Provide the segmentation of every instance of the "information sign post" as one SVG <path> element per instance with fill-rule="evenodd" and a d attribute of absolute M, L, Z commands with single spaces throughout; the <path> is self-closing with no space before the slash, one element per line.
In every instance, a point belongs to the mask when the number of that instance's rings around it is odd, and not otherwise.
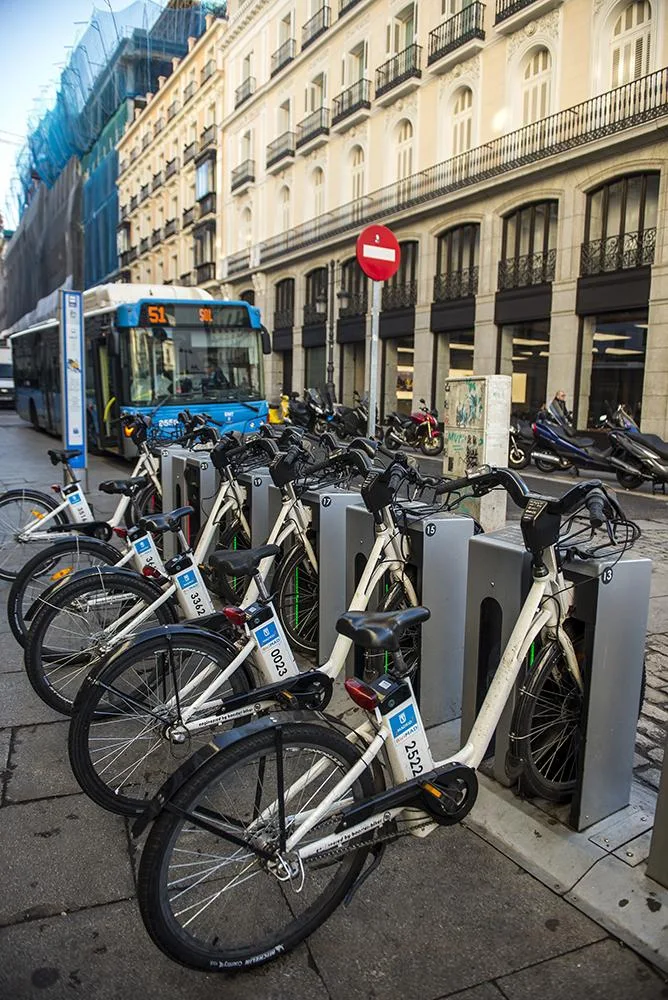
<path fill-rule="evenodd" d="M 83 296 L 82 292 L 66 290 L 61 293 L 61 322 L 60 327 L 62 422 L 62 432 L 64 448 L 69 450 L 78 449 L 79 454 L 71 459 L 70 464 L 73 468 L 85 469 L 87 462 L 86 453 L 85 369 L 85 358 L 83 328 Z"/>
<path fill-rule="evenodd" d="M 371 324 L 369 405 L 368 426 L 368 437 L 375 437 L 378 381 L 378 356 L 382 282 L 392 277 L 400 266 L 401 253 L 399 244 L 394 235 L 386 226 L 372 225 L 365 228 L 358 238 L 356 248 L 358 262 L 362 270 L 373 281 Z"/>

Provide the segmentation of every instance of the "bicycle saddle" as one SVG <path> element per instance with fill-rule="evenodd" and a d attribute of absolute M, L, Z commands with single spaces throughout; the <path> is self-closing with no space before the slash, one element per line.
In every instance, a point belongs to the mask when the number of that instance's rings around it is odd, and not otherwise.
<path fill-rule="evenodd" d="M 100 492 L 112 495 L 121 495 L 130 497 L 140 489 L 148 484 L 149 478 L 144 476 L 125 479 L 104 481 L 99 484 L 98 488 Z"/>
<path fill-rule="evenodd" d="M 194 509 L 188 505 L 163 514 L 155 514 L 149 517 L 142 517 L 139 521 L 137 526 L 152 533 L 160 534 L 170 531 L 177 532 L 180 527 L 180 521 L 185 517 L 194 513 Z"/>
<path fill-rule="evenodd" d="M 220 550 L 215 552 L 210 556 L 209 563 L 214 572 L 221 571 L 226 575 L 252 576 L 257 570 L 262 560 L 270 556 L 277 555 L 280 551 L 279 546 L 269 544 L 248 550 Z"/>
<path fill-rule="evenodd" d="M 75 457 L 79 456 L 81 453 L 80 449 L 71 449 L 69 450 L 48 450 L 48 455 L 52 464 L 55 466 L 61 463 L 65 464 Z"/>
<path fill-rule="evenodd" d="M 354 644 L 363 648 L 396 651 L 400 648 L 400 640 L 405 630 L 430 618 L 431 611 L 424 607 L 415 607 L 393 612 L 347 612 L 340 616 L 336 624 L 336 630 L 341 634 L 353 640 Z"/>

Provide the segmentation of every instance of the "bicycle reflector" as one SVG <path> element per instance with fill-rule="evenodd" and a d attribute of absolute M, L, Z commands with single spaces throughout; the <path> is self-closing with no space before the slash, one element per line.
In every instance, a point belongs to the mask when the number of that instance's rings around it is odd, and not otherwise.
<path fill-rule="evenodd" d="M 117 526 L 112 529 L 117 536 L 123 540 L 126 540 L 128 533 L 126 528 L 119 527 Z"/>
<path fill-rule="evenodd" d="M 350 678 L 345 680 L 344 685 L 346 691 L 355 704 L 366 711 L 371 711 L 375 709 L 377 704 L 377 694 L 372 688 L 355 678 Z"/>
<path fill-rule="evenodd" d="M 222 612 L 229 621 L 234 625 L 238 627 L 243 627 L 247 619 L 246 612 L 241 608 L 233 606 L 227 606 L 222 609 Z"/>
<path fill-rule="evenodd" d="M 149 578 L 159 580 L 164 579 L 161 573 L 156 567 L 149 565 L 145 565 L 142 569 L 142 575 Z"/>

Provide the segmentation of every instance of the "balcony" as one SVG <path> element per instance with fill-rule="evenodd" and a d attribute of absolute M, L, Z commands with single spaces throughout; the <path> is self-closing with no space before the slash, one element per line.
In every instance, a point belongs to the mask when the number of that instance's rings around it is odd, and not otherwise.
<path fill-rule="evenodd" d="M 195 93 L 197 88 L 196 82 L 193 79 L 186 87 L 184 91 L 184 105 L 191 100 Z"/>
<path fill-rule="evenodd" d="M 129 212 L 129 208 L 127 204 L 125 204 L 120 206 L 120 219 L 121 221 L 125 220 L 128 216 Z"/>
<path fill-rule="evenodd" d="M 187 287 L 192 285 L 195 283 L 194 278 L 195 277 L 192 271 L 187 271 L 180 275 L 179 281 L 181 285 Z"/>
<path fill-rule="evenodd" d="M 394 285 L 383 284 L 382 293 L 382 311 L 395 311 L 414 307 L 417 302 L 417 281 L 401 282 Z"/>
<path fill-rule="evenodd" d="M 139 203 L 139 199 L 138 195 L 133 195 L 130 200 L 130 212 L 133 212 L 137 208 Z"/>
<path fill-rule="evenodd" d="M 202 70 L 200 80 L 201 84 L 203 84 L 212 77 L 216 69 L 216 63 L 215 59 L 210 59 L 205 65 Z"/>
<path fill-rule="evenodd" d="M 167 122 L 173 119 L 180 109 L 179 102 L 175 100 L 167 107 Z"/>
<path fill-rule="evenodd" d="M 326 323 L 327 317 L 326 313 L 319 312 L 318 307 L 315 302 L 311 303 L 305 303 L 303 310 L 303 324 L 305 327 L 314 326 L 324 326 Z"/>
<path fill-rule="evenodd" d="M 127 170 L 128 166 L 129 165 L 127 160 L 121 160 L 119 163 L 119 175 L 123 173 Z"/>
<path fill-rule="evenodd" d="M 388 105 L 410 93 L 417 88 L 422 74 L 420 66 L 422 47 L 416 44 L 412 44 L 376 69 L 375 92 L 377 101 L 383 106 Z"/>
<path fill-rule="evenodd" d="M 268 144 L 266 151 L 266 168 L 269 172 L 274 173 L 281 169 L 286 165 L 284 160 L 294 158 L 295 152 L 295 132 L 287 131 Z"/>
<path fill-rule="evenodd" d="M 184 165 L 193 160 L 197 152 L 198 146 L 197 141 L 195 140 L 190 143 L 184 147 L 183 158 L 183 163 Z"/>
<path fill-rule="evenodd" d="M 204 129 L 201 134 L 199 148 L 201 152 L 214 143 L 216 136 L 216 124 L 212 123 Z"/>
<path fill-rule="evenodd" d="M 428 65 L 435 73 L 444 73 L 457 63 L 467 60 L 483 47 L 485 38 L 484 21 L 485 4 L 475 1 L 457 14 L 447 20 L 429 34 Z"/>
<path fill-rule="evenodd" d="M 142 139 L 141 145 L 142 151 L 147 149 L 149 147 L 151 140 L 150 134 L 146 133 Z"/>
<path fill-rule="evenodd" d="M 371 101 L 371 80 L 361 79 L 335 97 L 332 103 L 332 113 L 331 126 L 333 131 L 342 132 L 367 119 L 370 115 Z"/>
<path fill-rule="evenodd" d="M 349 318 L 367 315 L 368 307 L 368 295 L 365 290 L 363 293 L 348 293 L 348 300 L 346 306 L 339 309 L 339 318 Z"/>
<path fill-rule="evenodd" d="M 240 193 L 255 181 L 255 161 L 251 159 L 246 159 L 231 171 L 231 191 Z"/>
<path fill-rule="evenodd" d="M 135 162 L 138 156 L 138 151 L 137 147 L 133 147 L 133 149 L 131 150 L 129 158 L 130 158 L 130 163 L 131 163 Z"/>
<path fill-rule="evenodd" d="M 161 170 L 159 172 L 153 175 L 151 188 L 153 192 L 160 187 L 163 183 L 163 174 Z"/>
<path fill-rule="evenodd" d="M 166 163 L 165 168 L 165 180 L 168 180 L 176 174 L 178 167 L 178 160 L 176 157 Z"/>
<path fill-rule="evenodd" d="M 157 245 L 162 242 L 163 237 L 161 228 L 156 228 L 158 229 L 153 230 L 151 238 L 151 247 L 155 247 Z"/>
<path fill-rule="evenodd" d="M 280 70 L 294 59 L 296 54 L 296 43 L 295 39 L 288 39 L 271 55 L 271 70 L 270 74 L 273 78 Z"/>
<path fill-rule="evenodd" d="M 535 286 L 548 283 L 554 280 L 556 260 L 556 248 L 547 251 L 501 260 L 498 264 L 498 291 Z"/>
<path fill-rule="evenodd" d="M 149 237 L 145 237 L 140 240 L 139 249 L 139 254 L 142 255 L 147 252 L 150 248 L 150 241 Z"/>
<path fill-rule="evenodd" d="M 274 329 L 291 329 L 294 325 L 294 307 L 275 311 L 274 316 Z"/>
<path fill-rule="evenodd" d="M 256 80 L 252 77 L 247 77 L 235 91 L 235 109 L 237 108 L 252 96 L 256 88 Z"/>
<path fill-rule="evenodd" d="M 185 229 L 192 225 L 196 219 L 198 206 L 191 206 L 191 207 L 183 211 L 182 218 L 182 228 Z"/>
<path fill-rule="evenodd" d="M 195 271 L 196 269 L 197 284 L 201 284 L 215 280 L 215 262 L 206 262 L 196 265 Z"/>
<path fill-rule="evenodd" d="M 228 276 L 248 270 L 250 266 L 250 252 L 248 248 L 231 255 L 227 259 L 227 266 Z"/>
<path fill-rule="evenodd" d="M 302 52 L 329 28 L 331 19 L 331 8 L 327 6 L 323 6 L 302 27 Z"/>
<path fill-rule="evenodd" d="M 611 273 L 651 265 L 654 261 L 656 241 L 656 229 L 652 228 L 643 231 L 633 232 L 581 244 L 580 275 L 587 276 Z"/>
<path fill-rule="evenodd" d="M 329 134 L 329 109 L 321 107 L 309 115 L 297 125 L 296 142 L 296 147 L 302 154 L 306 155 L 326 142 Z"/>
<path fill-rule="evenodd" d="M 476 267 L 435 275 L 433 287 L 433 302 L 445 302 L 475 296 L 478 290 L 478 281 L 479 269 Z"/>
<path fill-rule="evenodd" d="M 339 17 L 341 17 L 345 14 L 360 2 L 360 0 L 339 0 Z"/>
<path fill-rule="evenodd" d="M 164 229 L 164 238 L 165 240 L 169 238 L 177 233 L 177 218 L 173 218 L 166 221 Z"/>
<path fill-rule="evenodd" d="M 199 209 L 199 220 L 202 220 L 206 216 L 215 213 L 216 209 L 216 192 L 210 192 L 198 199 Z"/>
<path fill-rule="evenodd" d="M 122 252 L 120 255 L 120 262 L 122 267 L 124 267 L 136 260 L 138 255 L 137 247 L 131 247 L 126 251 Z"/>
<path fill-rule="evenodd" d="M 498 178 L 512 174 L 522 178 L 531 177 L 533 167 L 558 158 L 562 162 L 576 158 L 568 154 L 583 149 L 583 155 L 590 151 L 585 148 L 610 136 L 617 136 L 617 144 L 623 141 L 623 133 L 643 125 L 651 126 L 652 134 L 668 119 L 668 67 L 653 73 L 505 135 L 416 173 L 406 180 L 395 182 L 301 224 L 260 243 L 259 250 L 263 263 L 307 247 L 314 246 L 333 236 L 358 230 L 365 224 L 388 219 L 406 210 L 412 210 L 413 216 L 430 211 L 433 202 L 453 201 L 452 194 L 464 191 L 477 184 L 496 183 Z"/>
<path fill-rule="evenodd" d="M 501 34 L 511 34 L 537 18 L 561 5 L 564 0 L 496 0 L 496 9 L 495 26 Z"/>
<path fill-rule="evenodd" d="M 140 203 L 148 199 L 150 193 L 150 189 L 148 184 L 146 184 L 141 186 L 140 193 Z"/>
<path fill-rule="evenodd" d="M 162 118 L 157 118 L 154 124 L 154 136 L 156 136 L 163 130 L 164 126 L 164 122 Z"/>

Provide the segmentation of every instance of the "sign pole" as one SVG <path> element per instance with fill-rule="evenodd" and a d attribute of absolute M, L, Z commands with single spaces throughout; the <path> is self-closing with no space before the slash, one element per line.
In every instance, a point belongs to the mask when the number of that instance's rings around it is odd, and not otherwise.
<path fill-rule="evenodd" d="M 376 416 L 378 389 L 378 360 L 379 338 L 379 323 L 380 317 L 382 281 L 372 281 L 372 290 L 371 330 L 370 361 L 369 408 L 367 433 L 369 438 L 374 438 L 376 430 Z"/>
<path fill-rule="evenodd" d="M 78 291 L 61 291 L 61 362 L 62 434 L 64 449 L 79 449 L 79 455 L 74 456 L 69 463 L 73 468 L 84 469 L 84 476 L 87 477 L 85 386 L 85 361 L 83 319 L 83 294 Z"/>

